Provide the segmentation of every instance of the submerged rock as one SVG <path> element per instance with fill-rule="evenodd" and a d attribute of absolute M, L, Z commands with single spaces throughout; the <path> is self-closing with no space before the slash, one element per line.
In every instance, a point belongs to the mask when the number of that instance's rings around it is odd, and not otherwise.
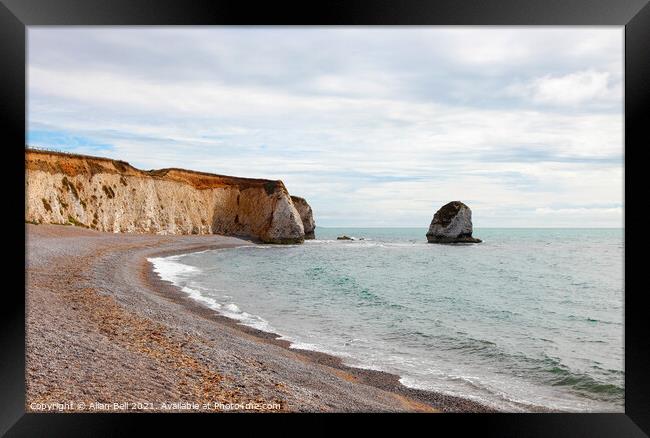
<path fill-rule="evenodd" d="M 434 216 L 426 236 L 429 243 L 478 243 L 482 240 L 472 237 L 473 228 L 471 218 L 471 212 L 470 208 L 460 201 L 452 201 L 439 209 Z"/>
<path fill-rule="evenodd" d="M 355 240 L 355 239 L 346 235 L 341 235 L 343 236 L 339 236 L 338 235 L 337 240 Z"/>
<path fill-rule="evenodd" d="M 315 239 L 315 233 L 314 231 L 316 227 L 315 222 L 313 218 L 313 214 L 312 210 L 310 206 L 304 198 L 296 196 L 291 196 L 292 201 L 295 207 L 299 214 L 303 224 L 304 234 L 304 239 Z"/>

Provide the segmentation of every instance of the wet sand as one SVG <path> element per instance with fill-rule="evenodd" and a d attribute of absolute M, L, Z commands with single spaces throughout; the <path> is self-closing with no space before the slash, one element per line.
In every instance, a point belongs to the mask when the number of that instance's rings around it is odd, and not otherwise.
<path fill-rule="evenodd" d="M 318 352 L 293 349 L 276 335 L 245 326 L 197 303 L 176 287 L 156 276 L 147 258 L 201 250 L 254 244 L 234 237 L 216 236 L 169 236 L 103 233 L 71 226 L 27 224 L 26 229 L 26 363 L 27 411 L 50 410 L 79 412 L 169 411 L 358 412 L 488 412 L 493 411 L 471 400 L 403 387 L 397 375 L 345 366 L 339 358 Z"/>

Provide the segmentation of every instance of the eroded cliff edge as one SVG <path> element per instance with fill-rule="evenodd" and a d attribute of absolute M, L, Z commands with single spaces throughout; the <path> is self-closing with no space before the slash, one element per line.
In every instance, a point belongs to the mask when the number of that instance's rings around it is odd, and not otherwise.
<path fill-rule="evenodd" d="M 125 162 L 111 159 L 45 151 L 26 149 L 25 157 L 26 185 L 26 221 L 33 223 L 74 224 L 108 232 L 137 232 L 163 234 L 219 234 L 251 237 L 269 243 L 301 243 L 305 237 L 302 219 L 282 181 L 225 176 L 174 168 L 146 171 L 140 170 Z"/>
<path fill-rule="evenodd" d="M 292 195 L 291 197 L 292 201 L 302 220 L 305 237 L 305 239 L 315 239 L 315 231 L 316 225 L 313 216 L 312 208 L 311 207 L 304 198 Z"/>

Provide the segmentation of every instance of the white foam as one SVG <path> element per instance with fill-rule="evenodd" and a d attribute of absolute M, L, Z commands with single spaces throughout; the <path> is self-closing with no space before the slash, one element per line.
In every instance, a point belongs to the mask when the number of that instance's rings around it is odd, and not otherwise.
<path fill-rule="evenodd" d="M 269 322 L 257 315 L 250 314 L 242 311 L 238 306 L 233 303 L 220 307 L 219 312 L 222 315 L 235 320 L 239 322 L 240 324 L 254 328 L 258 330 L 270 333 L 275 333 L 275 330 Z"/>
<path fill-rule="evenodd" d="M 294 337 L 286 335 L 281 335 L 278 339 L 287 341 L 290 343 L 289 348 L 292 349 L 296 349 L 305 350 L 323 353 L 335 356 L 342 358 L 352 358 L 353 356 L 346 352 L 338 351 L 331 349 L 325 347 L 321 345 L 301 341 Z"/>
<path fill-rule="evenodd" d="M 188 282 L 192 287 L 185 286 L 185 282 L 189 274 L 195 274 L 202 271 L 195 267 L 181 263 L 177 260 L 182 256 L 171 256 L 169 257 L 149 258 L 148 261 L 152 263 L 153 269 L 163 280 L 168 281 L 174 284 L 178 287 L 192 299 L 213 310 L 227 317 L 237 320 L 243 324 L 264 331 L 273 332 L 273 327 L 264 319 L 256 315 L 252 315 L 242 311 L 235 303 L 231 303 L 223 304 L 218 302 L 213 298 L 205 294 L 215 291 L 224 291 L 216 289 L 208 289 L 199 285 L 194 282 Z M 230 298 L 228 295 L 224 298 Z"/>
<path fill-rule="evenodd" d="M 227 291 L 225 289 L 211 288 L 207 288 L 200 285 L 195 282 L 190 281 L 189 284 L 190 287 L 197 290 L 207 292 L 223 292 Z M 226 295 L 222 295 L 226 298 L 230 298 L 230 297 Z"/>
<path fill-rule="evenodd" d="M 423 390 L 439 392 L 447 395 L 469 399 L 492 408 L 513 412 L 530 412 L 542 408 L 548 408 L 571 412 L 590 411 L 588 404 L 574 400 L 567 402 L 543 396 L 537 401 L 531 400 L 524 396 L 520 397 L 505 392 L 496 388 L 509 386 L 504 381 L 496 385 L 490 385 L 480 382 L 478 376 L 444 375 L 436 382 L 426 382 L 421 379 L 402 375 L 399 380 L 406 387 Z M 450 382 L 463 382 L 470 386 L 463 389 Z M 540 398 L 540 394 L 529 388 L 528 391 Z M 525 387 L 520 389 L 526 391 Z"/>
<path fill-rule="evenodd" d="M 286 337 L 282 337 L 279 339 L 288 340 L 289 340 L 290 344 L 289 348 L 293 349 L 297 349 L 315 351 L 326 352 L 323 348 L 319 348 L 317 345 L 310 343 L 296 341 L 292 341 L 290 338 Z"/>
<path fill-rule="evenodd" d="M 242 313 L 240 309 L 236 304 L 232 303 L 231 303 L 224 306 L 224 310 L 231 312 L 238 313 Z"/>
<path fill-rule="evenodd" d="M 232 302 L 228 303 L 219 303 L 213 298 L 205 295 L 215 291 L 201 286 L 193 282 L 189 282 L 190 287 L 185 285 L 189 274 L 201 272 L 198 268 L 181 263 L 177 260 L 182 256 L 173 256 L 169 257 L 153 258 L 147 259 L 153 264 L 155 272 L 164 280 L 170 281 L 176 285 L 192 299 L 224 316 L 235 320 L 244 325 L 266 332 L 279 334 L 281 339 L 291 342 L 289 348 L 313 351 L 334 355 L 338 357 L 352 359 L 354 363 L 348 364 L 356 367 L 373 370 L 382 371 L 382 369 L 374 365 L 359 363 L 348 352 L 337 351 L 315 344 L 301 341 L 295 338 L 282 335 L 275 330 L 268 321 L 259 316 L 250 314 L 241 310 L 238 305 Z M 253 248 L 272 248 L 272 246 L 256 246 Z M 222 296 L 226 299 L 231 298 L 228 294 Z M 241 248 L 251 248 L 249 247 L 237 247 Z M 338 243 L 336 240 L 331 243 Z"/>
<path fill-rule="evenodd" d="M 153 271 L 157 273 L 162 280 L 166 280 L 178 285 L 178 281 L 183 277 L 190 273 L 201 272 L 198 268 L 188 265 L 183 264 L 177 261 L 180 256 L 150 258 L 146 259 L 153 265 Z"/>
<path fill-rule="evenodd" d="M 201 303 L 214 310 L 218 310 L 221 309 L 221 305 L 212 298 L 204 296 L 198 291 L 194 289 L 187 287 L 182 287 L 181 290 L 189 295 L 193 299 Z"/>

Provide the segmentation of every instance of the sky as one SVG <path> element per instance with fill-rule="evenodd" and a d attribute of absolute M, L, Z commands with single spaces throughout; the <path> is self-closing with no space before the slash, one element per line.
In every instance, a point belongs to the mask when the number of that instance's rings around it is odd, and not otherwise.
<path fill-rule="evenodd" d="M 282 180 L 291 194 L 305 197 L 312 206 L 317 226 L 428 227 L 436 210 L 449 201 L 460 200 L 472 208 L 474 227 L 623 227 L 623 27 L 47 27 L 29 26 L 28 31 L 28 145 L 120 159 L 142 169 L 177 167 L 228 175 Z"/>

